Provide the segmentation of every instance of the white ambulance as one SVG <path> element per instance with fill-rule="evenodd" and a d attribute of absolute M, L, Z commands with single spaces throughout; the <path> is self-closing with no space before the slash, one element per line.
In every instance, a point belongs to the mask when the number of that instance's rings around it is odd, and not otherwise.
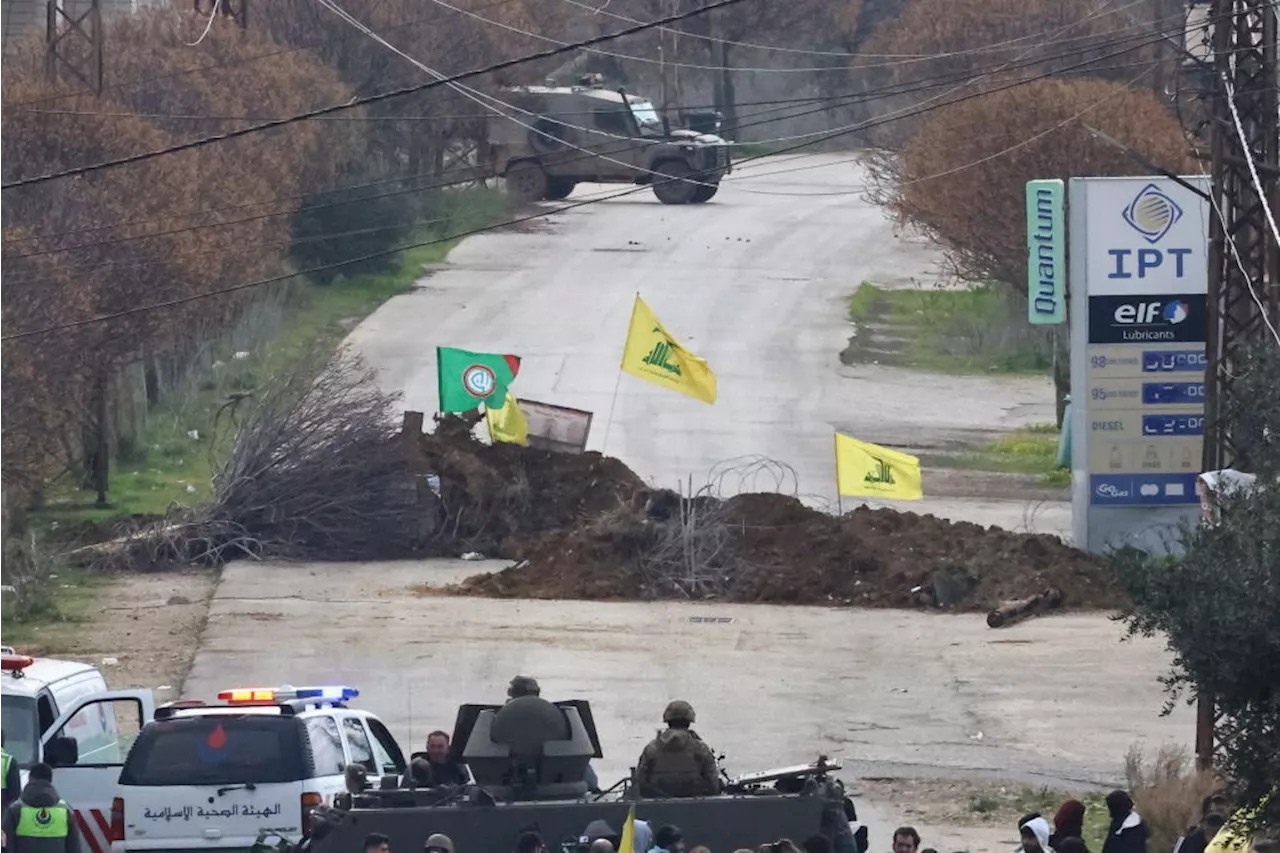
<path fill-rule="evenodd" d="M 21 777 L 25 785 L 28 767 L 41 761 L 54 767 L 54 785 L 62 796 L 72 805 L 87 853 L 110 853 L 112 834 L 112 809 L 120 773 L 134 738 L 154 712 L 154 699 L 151 690 L 110 691 L 100 671 L 89 664 L 21 655 L 9 647 L 0 647 L 0 698 L 5 747 L 22 769 Z"/>
<path fill-rule="evenodd" d="M 273 688 L 233 688 L 218 693 L 219 705 L 188 699 L 160 707 L 139 735 L 120 775 L 113 808 L 115 853 L 192 853 L 248 849 L 262 832 L 296 841 L 310 833 L 310 812 L 318 805 L 332 805 L 335 795 L 346 790 L 344 771 L 349 764 L 360 764 L 375 787 L 384 776 L 398 779 L 407 770 L 404 755 L 385 725 L 372 713 L 347 706 L 359 693 L 354 687 L 339 685 L 299 687 L 284 685 Z"/>

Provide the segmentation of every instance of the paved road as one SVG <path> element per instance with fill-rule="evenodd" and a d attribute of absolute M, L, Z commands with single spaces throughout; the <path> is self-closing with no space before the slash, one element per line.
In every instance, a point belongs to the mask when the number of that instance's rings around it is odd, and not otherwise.
<path fill-rule="evenodd" d="M 1193 730 L 1192 715 L 1184 709 L 1161 719 L 1162 694 L 1157 678 L 1169 661 L 1158 641 L 1120 642 L 1120 628 L 1101 614 L 1071 614 L 1035 620 L 1000 631 L 989 630 L 980 616 L 945 616 L 914 612 L 716 604 L 525 601 L 445 597 L 430 588 L 496 565 L 440 560 L 368 564 L 230 565 L 221 579 L 184 696 L 211 699 L 219 689 L 279 683 L 352 683 L 361 689 L 360 706 L 379 712 L 402 743 L 420 744 L 434 727 L 449 728 L 460 703 L 501 701 L 508 680 L 518 672 L 538 677 L 548 698 L 585 698 L 592 701 L 606 755 L 599 768 L 603 780 L 624 775 L 659 722 L 666 700 L 686 697 L 698 710 L 700 730 L 737 771 L 799 763 L 822 751 L 845 759 L 848 776 L 991 776 L 1029 784 L 1109 783 L 1120 776 L 1124 753 L 1136 740 L 1187 742 Z M 693 617 L 729 618 L 728 622 L 694 622 Z"/>
<path fill-rule="evenodd" d="M 798 483 L 790 487 L 820 503 L 834 502 L 832 429 L 897 447 L 932 447 L 988 430 L 1052 419 L 1051 388 L 1046 380 L 941 377 L 879 366 L 844 367 L 837 358 L 849 334 L 844 301 L 862 280 L 894 286 L 935 280 L 935 254 L 931 247 L 898 239 L 890 222 L 856 193 L 864 177 L 846 158 L 828 157 L 745 168 L 707 206 L 663 207 L 648 191 L 556 214 L 536 228 L 471 237 L 451 253 L 447 268 L 421 281 L 416 291 L 389 302 L 352 332 L 351 340 L 380 371 L 385 386 L 404 392 L 408 407 L 436 410 L 435 345 L 516 353 L 526 358 L 515 391 L 523 397 L 587 409 L 596 414 L 589 446 L 619 457 L 644 477 L 670 487 L 693 473 L 696 482 L 719 461 L 761 454 L 793 467 Z M 635 292 L 639 291 L 675 336 L 709 361 L 720 380 L 719 402 L 712 407 L 619 373 L 618 366 Z M 947 498 L 909 507 L 988 524 L 1034 528 L 1065 534 L 1070 528 L 1068 505 Z M 570 201 L 620 188 L 583 185 Z M 812 163 L 823 167 L 771 177 L 764 173 Z"/>

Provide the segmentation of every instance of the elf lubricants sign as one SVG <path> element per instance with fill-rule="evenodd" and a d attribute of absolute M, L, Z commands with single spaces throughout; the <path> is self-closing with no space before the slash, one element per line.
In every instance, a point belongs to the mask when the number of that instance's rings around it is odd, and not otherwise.
<path fill-rule="evenodd" d="M 1201 469 L 1206 362 L 1209 205 L 1196 191 L 1170 178 L 1072 178 L 1068 188 L 1068 244 L 1072 316 L 1073 515 L 1076 543 L 1097 552 L 1127 544 L 1160 551 L 1173 544 L 1178 522 L 1196 517 L 1195 480 Z M 1186 178 L 1190 186 L 1207 193 L 1207 178 Z"/>

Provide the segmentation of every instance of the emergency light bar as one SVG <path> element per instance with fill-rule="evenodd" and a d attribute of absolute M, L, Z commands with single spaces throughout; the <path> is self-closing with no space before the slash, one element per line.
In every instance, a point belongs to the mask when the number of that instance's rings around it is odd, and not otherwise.
<path fill-rule="evenodd" d="M 31 666 L 34 662 L 34 657 L 8 652 L 0 656 L 0 667 L 5 671 L 19 671 Z"/>
<path fill-rule="evenodd" d="M 340 685 L 297 687 L 286 685 L 276 688 L 240 688 L 221 691 L 217 696 L 218 700 L 234 704 L 271 704 L 301 699 L 322 699 L 336 701 L 344 701 L 359 696 L 358 690 L 353 687 Z"/>

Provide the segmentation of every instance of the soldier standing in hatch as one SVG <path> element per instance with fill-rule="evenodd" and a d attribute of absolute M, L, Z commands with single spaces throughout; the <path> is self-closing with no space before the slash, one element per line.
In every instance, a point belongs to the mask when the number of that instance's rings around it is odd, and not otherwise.
<path fill-rule="evenodd" d="M 669 726 L 644 748 L 636 768 L 636 783 L 642 796 L 651 797 L 689 797 L 714 795 L 720 792 L 720 782 L 715 757 L 712 751 L 690 727 L 697 718 L 692 706 L 684 700 L 674 700 L 665 709 L 662 720 Z"/>
<path fill-rule="evenodd" d="M 518 675 L 510 681 L 507 693 L 509 702 L 514 699 L 530 696 L 540 697 L 540 686 L 535 678 L 528 676 Z M 597 774 L 588 762 L 583 775 L 583 779 L 590 793 L 600 793 Z"/>

